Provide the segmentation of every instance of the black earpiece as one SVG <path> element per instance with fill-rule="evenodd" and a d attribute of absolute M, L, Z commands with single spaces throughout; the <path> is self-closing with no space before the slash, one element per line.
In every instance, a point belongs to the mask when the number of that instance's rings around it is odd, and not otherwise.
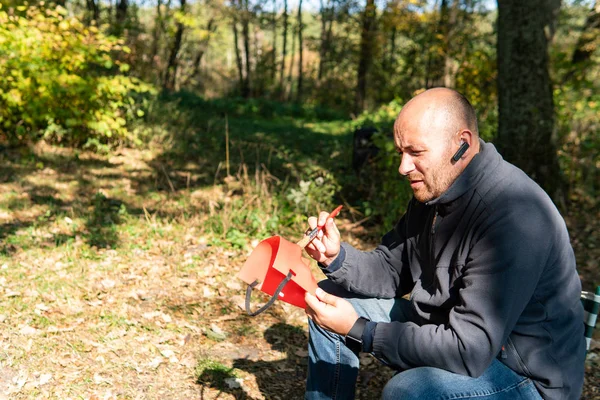
<path fill-rule="evenodd" d="M 457 162 L 463 155 L 469 147 L 469 145 L 467 142 L 463 141 L 456 153 L 453 155 L 452 160 L 453 162 Z"/>

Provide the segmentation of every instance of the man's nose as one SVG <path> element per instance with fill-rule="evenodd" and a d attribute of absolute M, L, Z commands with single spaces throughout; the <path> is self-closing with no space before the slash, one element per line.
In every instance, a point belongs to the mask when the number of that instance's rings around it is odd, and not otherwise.
<path fill-rule="evenodd" d="M 404 176 L 408 175 L 410 172 L 414 170 L 414 164 L 411 156 L 405 153 L 401 155 L 401 160 L 399 168 L 399 173 Z"/>

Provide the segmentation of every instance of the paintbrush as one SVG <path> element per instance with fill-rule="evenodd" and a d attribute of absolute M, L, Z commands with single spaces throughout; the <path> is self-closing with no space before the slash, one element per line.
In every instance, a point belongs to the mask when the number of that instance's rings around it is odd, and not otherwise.
<path fill-rule="evenodd" d="M 322 229 L 324 225 L 320 225 L 322 226 L 318 226 L 311 231 L 306 234 L 303 239 L 302 239 L 296 244 L 299 246 L 304 249 L 317 235 Z M 338 207 L 329 214 L 328 218 L 334 218 L 339 213 L 343 206 L 339 205 Z"/>

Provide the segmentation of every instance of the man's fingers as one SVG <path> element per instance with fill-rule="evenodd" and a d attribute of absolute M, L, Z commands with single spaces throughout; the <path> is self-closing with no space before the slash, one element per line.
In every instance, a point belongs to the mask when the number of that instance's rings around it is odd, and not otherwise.
<path fill-rule="evenodd" d="M 308 223 L 310 227 L 311 231 L 312 230 L 317 227 L 317 218 L 313 216 L 308 218 Z"/>
<path fill-rule="evenodd" d="M 321 253 L 325 253 L 327 250 L 326 246 L 322 243 L 320 239 L 316 239 L 315 242 L 316 242 L 315 245 L 317 248 Z"/>
<path fill-rule="evenodd" d="M 326 292 L 320 288 L 316 288 L 316 298 L 322 302 L 322 303 L 329 304 L 329 305 L 336 306 L 338 298 L 339 297 L 337 297 Z"/>
<path fill-rule="evenodd" d="M 324 226 L 326 223 L 329 213 L 324 211 L 321 211 L 319 215 L 318 224 L 320 226 Z"/>
<path fill-rule="evenodd" d="M 330 218 L 327 222 L 326 228 L 328 231 L 328 233 L 334 233 L 338 236 L 340 236 L 338 228 L 333 219 L 334 218 Z"/>
<path fill-rule="evenodd" d="M 306 311 L 309 316 L 314 319 L 315 314 L 319 313 L 323 306 L 323 305 L 319 300 L 319 299 L 308 292 L 307 292 L 305 296 L 305 300 L 307 304 L 308 307 L 307 307 Z M 317 291 L 319 290 L 321 289 L 317 289 Z"/>

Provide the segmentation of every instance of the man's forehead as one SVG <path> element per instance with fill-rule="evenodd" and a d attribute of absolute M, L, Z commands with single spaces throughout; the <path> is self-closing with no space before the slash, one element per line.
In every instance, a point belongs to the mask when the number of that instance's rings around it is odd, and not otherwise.
<path fill-rule="evenodd" d="M 397 145 L 404 147 L 420 145 L 425 145 L 432 130 L 431 123 L 427 123 L 427 121 L 416 121 L 414 120 L 406 122 L 399 119 L 395 125 L 394 134 L 394 140 Z"/>
<path fill-rule="evenodd" d="M 395 132 L 394 136 L 394 140 L 395 144 L 398 148 L 422 148 L 427 147 L 426 137 L 417 131 L 409 129 L 400 129 Z"/>
<path fill-rule="evenodd" d="M 406 147 L 413 145 L 418 145 L 425 146 L 428 142 L 438 139 L 438 137 L 444 134 L 451 122 L 448 117 L 447 113 L 436 109 L 432 106 L 419 108 L 412 107 L 401 112 L 394 125 L 394 140 L 396 145 Z"/>

